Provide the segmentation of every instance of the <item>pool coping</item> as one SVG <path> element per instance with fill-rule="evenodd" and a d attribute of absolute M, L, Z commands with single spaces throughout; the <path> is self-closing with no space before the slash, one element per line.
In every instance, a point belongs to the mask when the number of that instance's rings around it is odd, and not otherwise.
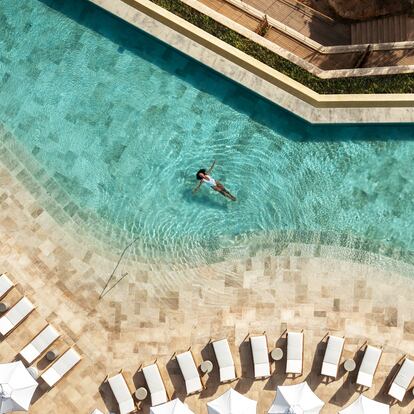
<path fill-rule="evenodd" d="M 361 94 L 323 95 L 318 93 L 222 41 L 148 0 L 88 0 L 91 2 L 196 60 L 311 123 L 319 124 L 340 123 L 414 123 L 414 94 Z"/>

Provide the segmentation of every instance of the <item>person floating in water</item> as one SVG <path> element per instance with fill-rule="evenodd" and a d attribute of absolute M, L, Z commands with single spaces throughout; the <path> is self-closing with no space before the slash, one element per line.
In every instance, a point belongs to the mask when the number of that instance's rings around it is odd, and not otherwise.
<path fill-rule="evenodd" d="M 235 197 L 229 192 L 225 188 L 220 182 L 209 175 L 214 167 L 216 162 L 215 159 L 213 163 L 208 170 L 201 169 L 197 172 L 196 177 L 199 181 L 198 186 L 193 190 L 193 194 L 194 193 L 199 190 L 202 184 L 204 183 L 212 189 L 220 193 L 224 196 L 228 198 L 233 201 L 236 201 L 236 197 Z"/>

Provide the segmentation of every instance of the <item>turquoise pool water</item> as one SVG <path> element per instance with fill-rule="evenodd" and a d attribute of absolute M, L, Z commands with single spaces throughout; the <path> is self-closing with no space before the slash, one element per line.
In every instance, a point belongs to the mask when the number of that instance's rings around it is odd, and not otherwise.
<path fill-rule="evenodd" d="M 414 149 L 413 126 L 312 126 L 197 63 L 83 0 L 27 0 L 23 2 L 0 0 L 0 122 L 26 152 L 35 158 L 69 195 L 73 203 L 84 211 L 92 212 L 104 222 L 103 237 L 126 241 L 137 237 L 136 254 L 202 260 L 212 259 L 212 249 L 230 252 L 244 244 L 257 243 L 251 235 L 261 235 L 261 243 L 289 240 L 347 245 L 352 241 L 355 247 L 375 251 L 381 246 L 411 257 L 414 250 L 413 181 Z M 191 190 L 196 185 L 195 171 L 207 166 L 216 158 L 218 163 L 213 173 L 238 197 L 235 204 L 204 188 L 194 196 Z M 86 220 L 84 226 L 93 229 L 96 223 Z"/>

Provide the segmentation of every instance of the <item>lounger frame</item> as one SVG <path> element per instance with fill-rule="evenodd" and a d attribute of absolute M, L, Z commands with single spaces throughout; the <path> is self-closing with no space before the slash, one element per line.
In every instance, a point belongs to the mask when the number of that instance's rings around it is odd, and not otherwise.
<path fill-rule="evenodd" d="M 253 367 L 253 378 L 256 379 L 264 379 L 268 378 L 272 376 L 272 369 L 271 362 L 269 356 L 269 351 L 268 340 L 267 335 L 265 330 L 262 334 L 248 334 L 245 339 L 248 339 L 250 343 L 250 347 L 252 359 Z M 257 378 L 254 374 L 255 366 L 253 355 L 253 351 L 250 338 L 252 337 L 256 337 L 257 336 L 264 336 L 266 341 L 266 347 L 268 360 L 269 366 L 269 375 L 263 376 L 257 376 Z"/>
<path fill-rule="evenodd" d="M 128 389 L 131 397 L 133 401 L 134 405 L 137 410 L 139 410 L 138 404 L 137 403 L 133 395 L 133 391 L 132 391 L 130 386 L 125 378 L 124 372 L 123 369 L 120 369 L 114 376 L 120 374 L 121 374 Z M 109 378 L 109 373 L 105 378 L 103 382 L 103 383 L 107 383 Z M 111 389 L 112 394 L 113 392 L 113 391 L 108 382 L 109 389 L 110 387 Z M 118 405 L 119 407 L 118 401 L 116 401 Z M 114 396 L 115 398 L 115 395 L 113 394 Z"/>
<path fill-rule="evenodd" d="M 363 345 L 359 348 L 360 350 L 365 347 L 364 354 L 363 356 L 356 375 L 355 382 L 357 386 L 363 389 L 366 388 L 371 388 L 364 385 L 359 384 L 357 383 L 358 377 L 362 363 L 364 359 L 368 346 L 368 341 L 365 341 Z M 377 347 L 375 347 L 381 350 L 381 353 L 374 371 L 372 375 L 373 379 L 374 378 L 380 362 L 381 360 L 382 355 L 383 351 L 383 347 L 381 346 Z"/>
<path fill-rule="evenodd" d="M 183 378 L 185 384 L 185 379 L 182 372 L 177 360 L 176 357 L 177 354 L 180 353 L 190 352 L 197 370 L 202 387 L 202 389 L 198 391 L 193 392 L 189 394 L 186 396 L 193 395 L 203 392 L 202 391 L 207 388 L 206 387 L 202 377 L 200 375 L 199 370 L 192 349 L 191 345 L 186 351 L 178 352 L 174 352 L 174 353 L 171 359 L 173 359 L 175 358 L 180 370 L 182 378 Z"/>
<path fill-rule="evenodd" d="M 399 401 L 398 399 L 394 398 L 391 396 L 389 394 L 391 387 L 400 371 L 406 359 L 408 359 L 408 355 L 406 354 L 402 356 L 402 358 L 396 363 L 400 364 L 398 369 L 394 374 L 391 379 L 386 389 L 387 395 L 391 397 L 393 401 Z M 406 389 L 405 393 L 407 393 L 411 386 L 412 386 L 414 379 L 412 379 L 410 383 Z"/>
<path fill-rule="evenodd" d="M 6 338 L 8 336 L 15 330 L 34 312 L 37 307 L 33 303 L 26 295 L 24 295 L 10 308 L 3 314 L 2 314 L 0 318 L 7 316 L 8 313 L 13 309 L 16 304 L 20 302 L 23 298 L 26 298 L 32 303 L 33 307 L 28 314 L 15 325 L 14 325 L 12 329 L 8 331 L 5 335 L 0 334 L 0 337 Z"/>
<path fill-rule="evenodd" d="M 154 364 L 156 365 L 160 375 L 165 391 L 167 397 L 167 401 L 170 401 L 171 399 L 171 395 L 170 395 L 166 386 L 165 381 L 163 377 L 160 369 L 158 364 L 158 360 L 156 358 L 155 361 L 153 363 L 148 365 L 149 366 Z M 151 393 L 148 386 L 147 381 L 146 384 L 151 398 Z M 141 372 L 144 367 L 142 364 L 141 367 L 138 369 L 141 370 Z M 144 378 L 145 380 L 145 375 Z"/>
<path fill-rule="evenodd" d="M 17 286 L 17 284 L 15 283 L 8 277 L 7 272 L 4 272 L 0 274 L 0 277 L 4 275 L 5 276 L 11 281 L 12 285 L 1 295 L 0 296 L 0 300 L 4 298 L 11 290 Z"/>
<path fill-rule="evenodd" d="M 217 363 L 217 365 L 219 372 L 219 378 L 220 376 L 220 368 L 216 354 L 214 350 L 213 342 L 221 341 L 222 340 L 226 339 L 228 338 L 223 338 L 215 340 L 214 340 L 211 338 L 210 337 L 209 343 L 211 346 L 213 350 L 213 353 Z M 230 383 L 235 381 L 239 379 L 239 375 L 238 370 L 236 366 L 236 364 L 234 364 L 235 378 L 230 380 L 222 381 L 220 379 L 220 383 Z M 234 363 L 234 359 L 232 354 L 233 361 Z"/>
<path fill-rule="evenodd" d="M 45 370 L 42 374 L 47 371 L 47 369 L 51 368 L 60 358 L 62 358 L 65 353 L 70 349 L 73 349 L 80 355 L 81 359 L 74 365 L 60 378 L 55 382 L 51 388 L 54 387 L 71 372 L 72 372 L 75 367 L 77 367 L 82 360 L 82 357 L 80 353 L 75 348 L 75 346 L 71 346 L 70 348 L 64 352 L 55 360 L 53 362 L 49 367 L 45 369 Z M 45 380 L 44 383 L 48 385 Z"/>
<path fill-rule="evenodd" d="M 61 339 L 61 335 L 59 333 L 59 336 L 54 339 L 48 346 L 48 347 L 43 350 L 34 360 L 30 362 L 26 360 L 23 356 L 20 352 L 24 349 L 25 348 L 33 341 L 49 326 L 51 326 L 51 324 L 46 321 L 47 323 L 34 337 L 21 348 L 21 351 L 19 352 L 19 356 L 26 362 L 29 364 L 32 364 L 37 360 L 43 355 L 44 355 L 45 351 L 51 347 L 60 337 Z M 52 327 L 55 329 L 53 326 Z"/>
<path fill-rule="evenodd" d="M 301 368 L 301 372 L 298 374 L 294 373 L 290 373 L 286 372 L 287 375 L 290 375 L 294 377 L 294 378 L 299 377 L 303 375 L 304 365 L 304 357 L 305 339 L 304 331 L 303 329 L 298 333 L 302 333 L 303 334 L 302 353 L 302 358 L 301 363 L 302 361 Z M 286 334 L 286 365 L 287 363 L 287 353 L 288 341 L 288 337 L 289 333 L 287 329 L 285 330 Z"/>
<path fill-rule="evenodd" d="M 337 365 L 336 369 L 336 373 L 335 377 L 333 377 L 322 374 L 322 368 L 321 366 L 321 371 L 320 375 L 324 378 L 336 380 L 338 376 L 339 367 L 341 364 L 341 362 L 345 345 L 345 335 L 344 335 L 340 337 L 344 339 L 344 340 L 341 351 L 338 364 Z M 326 338 L 328 338 L 326 342 L 326 347 L 322 364 L 323 366 L 323 364 L 325 357 L 326 350 L 328 345 L 329 337 L 331 336 L 329 330 L 322 339 L 323 340 Z"/>

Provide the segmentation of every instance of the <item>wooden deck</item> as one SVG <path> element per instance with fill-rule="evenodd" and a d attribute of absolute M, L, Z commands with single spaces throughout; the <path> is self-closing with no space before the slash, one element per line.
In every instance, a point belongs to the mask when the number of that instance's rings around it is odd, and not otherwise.
<path fill-rule="evenodd" d="M 261 11 L 310 38 L 324 45 L 351 44 L 350 26 L 332 22 L 329 18 L 307 9 L 295 9 L 292 5 L 291 0 L 246 0 L 245 3 Z M 348 69 L 354 68 L 360 57 L 362 52 L 357 52 L 338 54 L 322 54 L 298 40 L 277 29 L 272 27 L 264 37 L 279 46 L 323 70 Z M 225 0 L 199 0 L 200 2 L 252 31 L 256 30 L 261 20 L 251 16 L 248 12 L 241 9 Z M 374 52 L 365 60 L 364 67 L 408 65 L 414 64 L 414 54 L 412 50 L 401 50 L 391 52 L 387 50 Z"/>

